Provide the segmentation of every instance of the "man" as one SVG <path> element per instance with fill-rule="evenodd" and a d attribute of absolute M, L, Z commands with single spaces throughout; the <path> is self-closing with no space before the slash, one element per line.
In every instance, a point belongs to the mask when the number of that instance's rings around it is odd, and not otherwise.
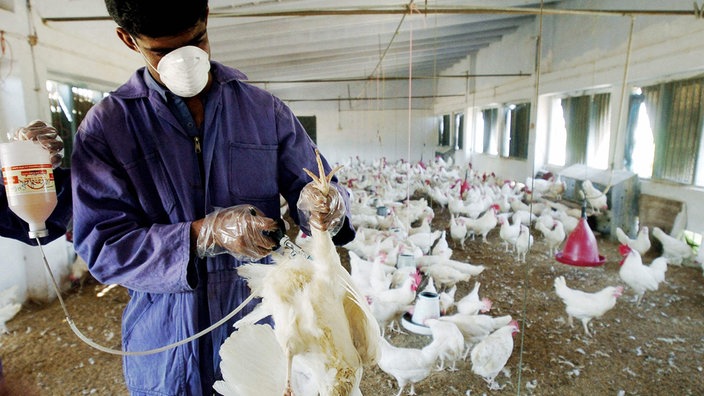
<path fill-rule="evenodd" d="M 86 260 L 94 277 L 104 283 L 116 283 L 129 288 L 131 299 L 123 315 L 122 333 L 124 350 L 141 351 L 164 346 L 199 332 L 228 314 L 250 294 L 245 280 L 238 277 L 236 270 L 244 258 L 266 258 L 275 243 L 263 233 L 274 230 L 280 214 L 279 193 L 295 206 L 302 191 L 313 204 L 314 218 L 339 231 L 333 241 L 343 245 L 355 237 L 344 202 L 349 198 L 340 189 L 325 198 L 311 189 L 303 168 L 317 169 L 313 144 L 288 107 L 267 92 L 245 83 L 243 73 L 209 60 L 210 51 L 207 33 L 207 0 L 106 0 L 107 9 L 117 24 L 117 36 L 146 63 L 127 82 L 92 108 L 78 129 L 72 162 L 74 189 L 74 240 L 79 254 Z M 219 347 L 232 330 L 231 322 L 194 342 L 157 354 L 123 358 L 126 383 L 132 395 L 186 395 L 213 394 L 212 385 L 219 376 Z M 305 231 L 309 226 L 294 209 L 290 215 Z M 252 310 L 249 306 L 233 321 Z"/>

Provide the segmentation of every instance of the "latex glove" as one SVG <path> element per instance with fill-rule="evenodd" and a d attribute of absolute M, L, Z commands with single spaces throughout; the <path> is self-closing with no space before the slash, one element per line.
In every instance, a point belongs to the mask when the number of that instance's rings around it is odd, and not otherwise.
<path fill-rule="evenodd" d="M 275 241 L 264 235 L 264 231 L 274 231 L 278 228 L 277 221 L 267 217 L 258 209 L 251 205 L 238 205 L 227 208 L 218 209 L 206 216 L 203 222 L 197 241 L 197 252 L 200 257 L 212 256 L 227 253 L 241 260 L 257 260 L 267 256 L 276 245 Z"/>
<path fill-rule="evenodd" d="M 16 129 L 10 138 L 13 140 L 30 140 L 40 143 L 44 149 L 48 150 L 51 156 L 51 163 L 54 169 L 61 165 L 64 153 L 64 144 L 56 129 L 52 126 L 40 120 L 35 120 L 26 126 Z"/>
<path fill-rule="evenodd" d="M 345 203 L 342 193 L 342 187 L 335 183 L 330 183 L 330 187 L 326 196 L 317 186 L 315 182 L 310 182 L 301 191 L 297 206 L 302 219 L 307 221 L 310 227 L 324 231 L 328 231 L 333 235 L 337 234 L 343 225 L 346 213 Z"/>

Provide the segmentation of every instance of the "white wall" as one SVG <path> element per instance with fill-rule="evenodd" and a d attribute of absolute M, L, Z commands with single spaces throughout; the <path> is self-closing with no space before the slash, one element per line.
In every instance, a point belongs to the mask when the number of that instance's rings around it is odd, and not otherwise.
<path fill-rule="evenodd" d="M 56 296 L 51 278 L 43 261 L 42 252 L 39 247 L 29 245 L 10 239 L 0 237 L 0 281 L 0 291 L 14 285 L 18 285 L 18 293 L 15 301 L 22 302 L 29 300 L 40 302 L 48 302 L 54 300 Z M 74 258 L 73 246 L 62 237 L 42 247 L 50 267 L 60 289 L 65 290 L 69 283 L 68 276 L 70 272 L 70 266 Z"/>
<path fill-rule="evenodd" d="M 80 37 L 70 36 L 42 23 L 36 15 L 32 15 L 32 24 L 36 30 L 36 46 L 29 46 L 31 31 L 24 0 L 15 0 L 15 13 L 0 10 L 0 25 L 5 33 L 8 49 L 0 62 L 0 75 L 3 79 L 0 83 L 0 133 L 4 138 L 5 133 L 34 119 L 49 119 L 48 99 L 45 84 L 47 78 L 103 90 L 113 89 L 126 80 L 141 61 L 138 54 L 134 54 L 125 47 L 123 51 L 115 51 L 113 45 L 118 39 L 116 35 L 107 40 L 115 40 L 103 46 L 93 44 L 94 37 Z"/>
<path fill-rule="evenodd" d="M 546 137 L 545 96 L 564 93 L 576 93 L 589 89 L 600 89 L 611 93 L 612 134 L 610 161 L 615 169 L 622 169 L 627 96 L 634 85 L 644 85 L 675 78 L 685 78 L 704 72 L 704 24 L 693 16 L 639 16 L 635 17 L 630 56 L 630 61 L 626 65 L 627 49 L 631 18 L 621 16 L 561 16 L 544 16 L 543 21 L 541 58 L 539 80 L 534 77 L 516 78 L 477 78 L 465 104 L 440 100 L 436 101 L 435 112 L 439 114 L 462 105 L 479 108 L 493 104 L 530 99 L 534 104 L 537 96 L 540 104 L 536 111 L 535 128 L 531 130 L 531 141 L 544 146 Z M 537 17 L 535 23 L 521 28 L 501 41 L 479 51 L 474 59 L 469 56 L 464 61 L 442 72 L 448 74 L 469 73 L 507 73 L 532 72 L 535 68 L 536 38 L 539 32 Z M 520 180 L 546 165 L 544 147 L 531 147 L 528 161 L 515 161 L 484 155 L 470 154 L 474 167 L 480 171 L 495 170 L 501 176 L 507 175 Z M 643 181 L 642 190 L 646 193 L 684 201 L 688 207 L 688 229 L 704 233 L 704 211 L 696 210 L 704 198 L 704 191 L 699 188 Z M 612 3 L 607 0 L 587 2 L 570 1 L 564 7 L 598 9 L 642 9 L 648 6 L 662 9 L 691 8 L 691 2 L 677 1 L 648 5 L 638 1 Z M 438 91 L 440 95 L 453 89 L 451 83 L 441 82 Z M 472 140 L 472 124 L 468 122 L 468 135 L 464 141 Z M 622 84 L 625 71 L 627 75 L 626 85 Z M 536 80 L 539 88 L 536 95 Z"/>
<path fill-rule="evenodd" d="M 316 116 L 317 126 L 317 142 L 322 152 L 330 162 L 346 163 L 352 156 L 368 162 L 383 157 L 390 161 L 402 159 L 416 161 L 422 158 L 427 159 L 433 158 L 437 136 L 436 120 L 430 110 L 411 110 L 410 115 L 411 120 L 409 129 L 409 110 L 340 110 L 317 103 L 294 104 L 290 107 L 299 116 Z"/>

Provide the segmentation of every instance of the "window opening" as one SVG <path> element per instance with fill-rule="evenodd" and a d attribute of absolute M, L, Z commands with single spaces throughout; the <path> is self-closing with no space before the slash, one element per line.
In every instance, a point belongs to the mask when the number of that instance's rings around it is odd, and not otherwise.
<path fill-rule="evenodd" d="M 51 123 L 60 135 L 64 142 L 64 156 L 62 165 L 69 168 L 73 146 L 73 139 L 78 127 L 89 110 L 93 106 L 100 101 L 103 97 L 108 96 L 105 92 L 79 87 L 73 85 L 47 80 L 46 85 L 51 116 Z"/>

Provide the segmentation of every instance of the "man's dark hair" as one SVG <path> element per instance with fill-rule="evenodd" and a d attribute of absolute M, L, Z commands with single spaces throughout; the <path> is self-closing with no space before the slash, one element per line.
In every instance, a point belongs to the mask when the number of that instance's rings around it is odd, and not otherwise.
<path fill-rule="evenodd" d="M 198 22 L 207 18 L 208 0 L 105 0 L 107 11 L 116 23 L 132 35 L 144 35 L 148 37 L 160 37 L 176 35 L 194 26 Z"/>

